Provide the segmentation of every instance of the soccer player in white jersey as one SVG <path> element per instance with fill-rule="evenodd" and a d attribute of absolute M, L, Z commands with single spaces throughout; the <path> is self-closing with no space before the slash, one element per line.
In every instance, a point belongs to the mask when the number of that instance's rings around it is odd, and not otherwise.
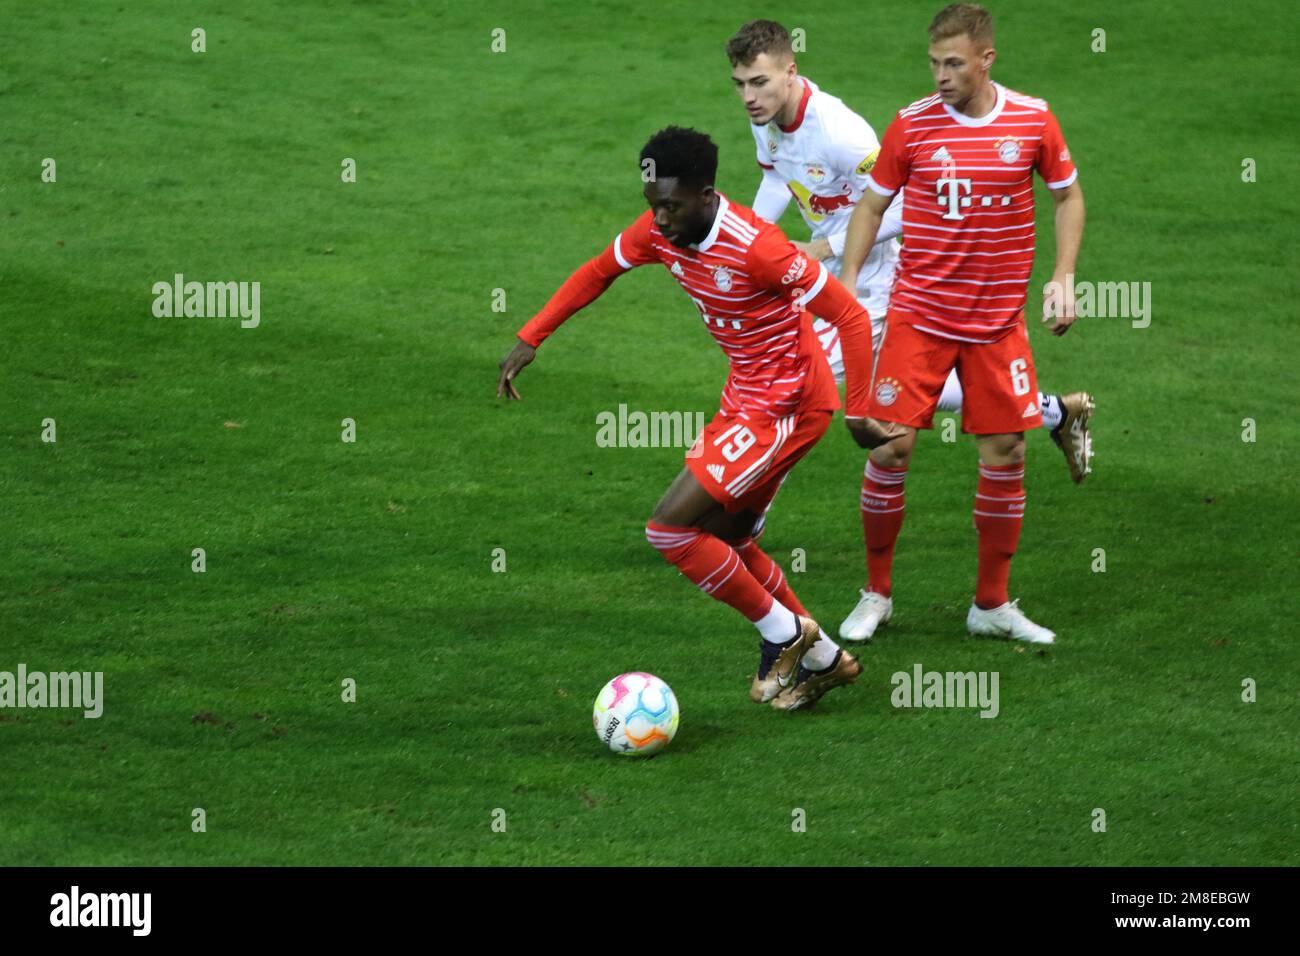
<path fill-rule="evenodd" d="M 779 22 L 758 19 L 743 26 L 726 44 L 734 83 L 750 120 L 762 177 L 752 208 L 761 217 L 778 223 L 793 197 L 812 234 L 811 242 L 793 244 L 838 275 L 849 221 L 880 151 L 880 142 L 869 123 L 838 99 L 798 74 L 790 34 Z M 904 192 L 899 190 L 885 212 L 874 244 L 857 274 L 856 297 L 871 315 L 874 345 L 879 348 L 898 262 Z M 1091 441 L 1088 425 L 1094 403 L 1089 393 L 1050 394 L 1038 393 L 1044 426 L 1064 454 L 1074 482 L 1081 482 L 1090 471 Z M 893 602 L 868 588 L 861 588 L 859 602 L 840 628 L 841 639 L 869 641 L 879 626 L 889 620 Z M 819 319 L 813 324 L 837 381 L 843 379 L 843 365 L 837 328 Z M 937 408 L 944 411 L 960 411 L 964 396 L 955 368 L 945 382 Z M 865 531 L 870 509 L 880 502 L 865 491 L 860 499 Z"/>

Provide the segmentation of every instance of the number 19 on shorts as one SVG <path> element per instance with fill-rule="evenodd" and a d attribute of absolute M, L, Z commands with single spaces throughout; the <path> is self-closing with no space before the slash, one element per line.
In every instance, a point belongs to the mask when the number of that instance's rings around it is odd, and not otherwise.
<path fill-rule="evenodd" d="M 745 426 L 737 424 L 727 429 L 714 440 L 714 446 L 721 446 L 721 453 L 728 462 L 734 462 L 753 446 L 757 437 Z"/>

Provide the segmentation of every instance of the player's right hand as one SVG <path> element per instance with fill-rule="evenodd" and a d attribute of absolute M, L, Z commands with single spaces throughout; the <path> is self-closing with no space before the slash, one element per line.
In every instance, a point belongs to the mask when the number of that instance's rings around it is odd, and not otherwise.
<path fill-rule="evenodd" d="M 534 347 L 520 340 L 499 364 L 501 371 L 498 382 L 497 397 L 506 396 L 508 400 L 521 400 L 521 397 L 514 385 L 513 380 L 519 371 L 534 360 L 536 352 Z"/>
<path fill-rule="evenodd" d="M 845 416 L 845 422 L 856 443 L 861 447 L 867 449 L 874 449 L 906 433 L 906 428 L 895 424 L 880 422 L 872 418 L 849 417 Z"/>

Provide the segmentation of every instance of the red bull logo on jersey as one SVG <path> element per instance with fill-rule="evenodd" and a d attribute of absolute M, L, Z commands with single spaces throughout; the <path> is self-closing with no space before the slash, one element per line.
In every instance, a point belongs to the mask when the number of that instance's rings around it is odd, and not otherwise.
<path fill-rule="evenodd" d="M 842 195 L 826 197 L 810 194 L 808 200 L 811 211 L 816 214 L 824 216 L 837 209 L 852 206 L 852 199 L 847 195 Z"/>
<path fill-rule="evenodd" d="M 825 168 L 819 165 L 814 164 L 806 166 L 806 174 L 809 180 L 814 183 L 820 183 L 824 181 L 825 177 Z"/>
<path fill-rule="evenodd" d="M 1019 160 L 1021 152 L 1021 144 L 1019 139 L 1015 137 L 1005 137 L 994 143 L 999 156 L 1004 163 L 1013 164 Z"/>

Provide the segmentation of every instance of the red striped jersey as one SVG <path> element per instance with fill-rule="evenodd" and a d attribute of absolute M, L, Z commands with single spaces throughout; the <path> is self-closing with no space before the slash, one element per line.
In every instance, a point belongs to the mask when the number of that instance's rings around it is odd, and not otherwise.
<path fill-rule="evenodd" d="M 906 185 L 903 210 L 903 244 L 899 270 L 890 299 L 890 312 L 921 330 L 948 338 L 977 342 L 996 341 L 1022 321 L 1034 253 L 1034 169 L 1055 190 L 1074 183 L 1078 176 L 1057 121 L 1045 102 L 995 84 L 996 102 L 989 114 L 975 119 L 959 112 L 934 94 L 901 109 L 887 130 L 877 162 L 867 179 L 868 188 L 888 197 Z"/>
<path fill-rule="evenodd" d="M 706 327 L 731 362 L 729 374 L 721 396 L 721 410 L 728 414 L 752 414 L 781 418 L 797 410 L 839 409 L 839 393 L 804 304 L 818 295 L 826 284 L 830 273 L 793 246 L 778 227 L 719 193 L 719 207 L 711 230 L 703 242 L 682 248 L 672 245 L 655 226 L 653 212 L 648 210 L 614 239 L 609 271 L 603 264 L 606 256 L 598 257 L 592 280 L 606 287 L 623 270 L 655 263 L 663 264 L 693 300 Z M 574 295 L 560 295 L 520 331 L 520 338 L 536 346 L 577 307 L 600 292 L 575 288 Z M 864 366 L 869 368 L 869 354 L 862 357 Z"/>

